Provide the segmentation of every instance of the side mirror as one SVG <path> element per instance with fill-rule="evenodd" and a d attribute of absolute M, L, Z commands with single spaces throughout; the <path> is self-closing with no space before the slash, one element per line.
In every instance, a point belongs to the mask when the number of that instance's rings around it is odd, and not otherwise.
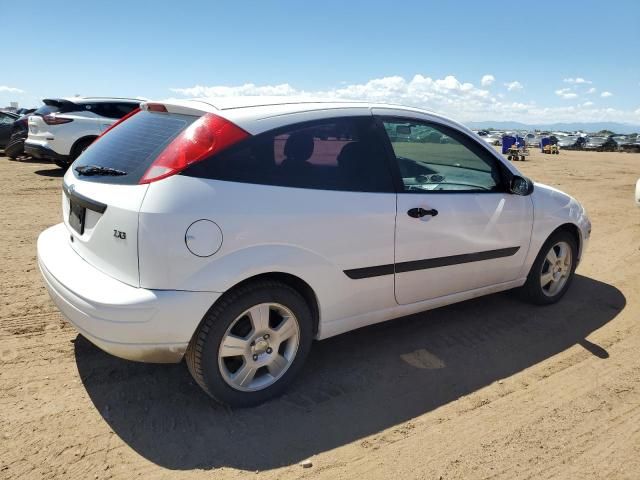
<path fill-rule="evenodd" d="M 512 178 L 509 185 L 509 192 L 515 195 L 525 196 L 529 195 L 533 192 L 534 188 L 534 183 L 529 179 L 525 177 L 515 175 Z"/>

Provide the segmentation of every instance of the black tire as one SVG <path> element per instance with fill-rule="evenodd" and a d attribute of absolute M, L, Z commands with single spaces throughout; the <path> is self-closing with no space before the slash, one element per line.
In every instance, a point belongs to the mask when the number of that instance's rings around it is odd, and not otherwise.
<path fill-rule="evenodd" d="M 234 407 L 246 407 L 258 405 L 284 392 L 293 381 L 301 369 L 311 348 L 313 336 L 313 324 L 311 311 L 307 303 L 300 293 L 288 285 L 276 281 L 264 280 L 242 286 L 225 294 L 207 313 L 191 340 L 185 355 L 187 366 L 195 381 L 212 397 L 219 402 Z M 225 381 L 218 364 L 218 350 L 227 330 L 236 318 L 253 306 L 267 302 L 277 303 L 289 309 L 297 317 L 300 334 L 300 341 L 294 359 L 282 376 L 271 385 L 261 390 L 248 392 L 237 390 Z"/>
<path fill-rule="evenodd" d="M 5 155 L 15 160 L 24 153 L 24 139 L 11 139 L 7 145 L 4 150 Z"/>
<path fill-rule="evenodd" d="M 69 160 L 68 164 L 70 165 L 78 156 L 92 144 L 95 138 L 88 138 L 80 141 L 75 144 L 69 156 Z"/>
<path fill-rule="evenodd" d="M 552 234 L 543 245 L 534 262 L 528 275 L 526 283 L 520 288 L 519 292 L 522 299 L 531 303 L 539 305 L 549 305 L 557 302 L 565 295 L 573 280 L 577 262 L 578 249 L 575 237 L 569 231 L 561 230 Z M 546 256 L 554 245 L 559 242 L 565 242 L 570 246 L 572 262 L 569 275 L 563 286 L 558 292 L 551 296 L 543 291 L 540 279 Z"/>

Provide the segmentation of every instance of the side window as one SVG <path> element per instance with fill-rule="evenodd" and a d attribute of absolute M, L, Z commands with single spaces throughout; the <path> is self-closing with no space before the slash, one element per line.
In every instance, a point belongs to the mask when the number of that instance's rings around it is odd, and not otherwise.
<path fill-rule="evenodd" d="M 113 112 L 114 118 L 120 119 L 121 118 L 128 114 L 135 109 L 139 107 L 139 104 L 131 103 L 113 103 Z"/>
<path fill-rule="evenodd" d="M 2 114 L 0 112 L 0 124 L 13 124 L 14 120 L 11 116 Z"/>
<path fill-rule="evenodd" d="M 348 117 L 293 125 L 258 135 L 211 158 L 190 167 L 183 174 L 208 178 L 249 183 L 312 189 L 373 192 L 393 192 L 393 183 L 383 144 L 376 134 L 372 117 Z"/>
<path fill-rule="evenodd" d="M 396 157 L 405 192 L 489 192 L 504 191 L 499 163 L 494 158 L 472 139 L 460 132 L 445 126 L 431 123 L 400 119 L 383 119 L 383 125 L 391 143 Z"/>
<path fill-rule="evenodd" d="M 108 118 L 119 119 L 123 117 L 139 106 L 137 104 L 118 102 L 98 102 L 100 103 L 91 104 L 89 109 L 97 114 Z"/>

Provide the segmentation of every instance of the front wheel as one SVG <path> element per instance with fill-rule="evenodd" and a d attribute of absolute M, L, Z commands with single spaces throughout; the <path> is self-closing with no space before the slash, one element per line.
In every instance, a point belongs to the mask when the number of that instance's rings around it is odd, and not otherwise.
<path fill-rule="evenodd" d="M 532 266 L 526 282 L 521 291 L 523 298 L 533 303 L 542 305 L 554 303 L 561 299 L 568 289 L 573 279 L 577 262 L 577 245 L 574 236 L 565 231 L 560 231 L 551 235 L 541 249 Z"/>
<path fill-rule="evenodd" d="M 186 353 L 187 366 L 197 383 L 211 396 L 222 403 L 235 407 L 245 407 L 259 404 L 283 392 L 298 374 L 310 350 L 313 334 L 313 323 L 310 309 L 303 297 L 288 285 L 273 281 L 262 281 L 244 286 L 230 292 L 210 309 L 191 341 Z"/>

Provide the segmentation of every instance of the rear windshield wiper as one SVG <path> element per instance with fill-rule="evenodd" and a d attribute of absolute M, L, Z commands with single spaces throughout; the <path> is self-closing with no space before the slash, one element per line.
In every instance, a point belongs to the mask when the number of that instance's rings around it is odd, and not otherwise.
<path fill-rule="evenodd" d="M 79 175 L 87 176 L 100 175 L 105 175 L 118 176 L 127 175 L 127 172 L 113 168 L 96 165 L 85 165 L 76 167 L 75 170 Z"/>

